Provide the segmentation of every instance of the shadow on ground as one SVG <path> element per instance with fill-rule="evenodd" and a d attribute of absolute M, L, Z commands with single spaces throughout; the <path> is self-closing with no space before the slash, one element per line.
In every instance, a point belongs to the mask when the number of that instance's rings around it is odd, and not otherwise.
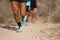
<path fill-rule="evenodd" d="M 11 30 L 16 31 L 18 29 L 16 27 L 8 26 L 0 26 L 0 28 Z"/>

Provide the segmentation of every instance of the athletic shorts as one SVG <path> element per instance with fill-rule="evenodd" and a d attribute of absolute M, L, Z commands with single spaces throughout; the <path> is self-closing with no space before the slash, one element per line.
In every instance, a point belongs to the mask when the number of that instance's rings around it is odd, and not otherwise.
<path fill-rule="evenodd" d="M 34 10 L 32 9 L 37 8 L 36 0 L 31 0 L 31 10 Z"/>
<path fill-rule="evenodd" d="M 26 2 L 26 0 L 10 0 L 11 3 L 11 1 L 22 2 Z"/>
<path fill-rule="evenodd" d="M 26 6 L 26 11 L 29 12 L 30 12 L 30 6 Z"/>

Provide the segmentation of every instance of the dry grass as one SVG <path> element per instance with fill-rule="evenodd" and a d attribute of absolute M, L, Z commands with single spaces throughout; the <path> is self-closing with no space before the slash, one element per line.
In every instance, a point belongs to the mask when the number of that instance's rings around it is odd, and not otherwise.
<path fill-rule="evenodd" d="M 59 22 L 60 24 L 60 10 L 59 12 L 60 8 L 59 10 L 60 4 L 60 0 L 38 0 L 38 17 L 43 17 L 48 19 L 47 21 L 50 20 L 53 20 L 50 22 L 58 23 Z M 6 21 L 6 19 L 11 22 L 12 22 L 12 19 L 14 21 L 13 17 L 14 19 L 13 14 L 13 12 L 11 8 L 10 2 L 9 1 L 11 0 L 0 0 L 0 14 L 3 16 L 0 16 L 0 23 L 4 22 L 5 19 Z M 51 18 L 49 20 L 49 17 L 50 15 Z M 51 15 L 48 14 L 50 13 Z"/>

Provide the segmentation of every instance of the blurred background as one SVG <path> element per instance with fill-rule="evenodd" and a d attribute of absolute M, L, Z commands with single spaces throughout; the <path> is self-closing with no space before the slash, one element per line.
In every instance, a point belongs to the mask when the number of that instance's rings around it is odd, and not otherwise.
<path fill-rule="evenodd" d="M 43 23 L 60 23 L 60 0 L 38 0 L 38 2 L 37 7 L 38 5 L 37 9 L 38 7 L 38 11 L 37 16 L 39 20 Z M 0 0 L 0 23 L 5 24 L 14 24 L 15 22 L 13 12 L 11 8 L 11 5 L 10 0 Z M 43 20 L 43 21 L 42 22 L 42 20 Z"/>

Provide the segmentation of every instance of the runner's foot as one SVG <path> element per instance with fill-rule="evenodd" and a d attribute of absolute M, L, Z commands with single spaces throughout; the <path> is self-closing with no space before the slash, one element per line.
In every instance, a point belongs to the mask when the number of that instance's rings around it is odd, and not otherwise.
<path fill-rule="evenodd" d="M 22 30 L 23 30 L 21 26 L 19 26 L 19 29 L 18 27 L 17 32 L 22 32 Z"/>

